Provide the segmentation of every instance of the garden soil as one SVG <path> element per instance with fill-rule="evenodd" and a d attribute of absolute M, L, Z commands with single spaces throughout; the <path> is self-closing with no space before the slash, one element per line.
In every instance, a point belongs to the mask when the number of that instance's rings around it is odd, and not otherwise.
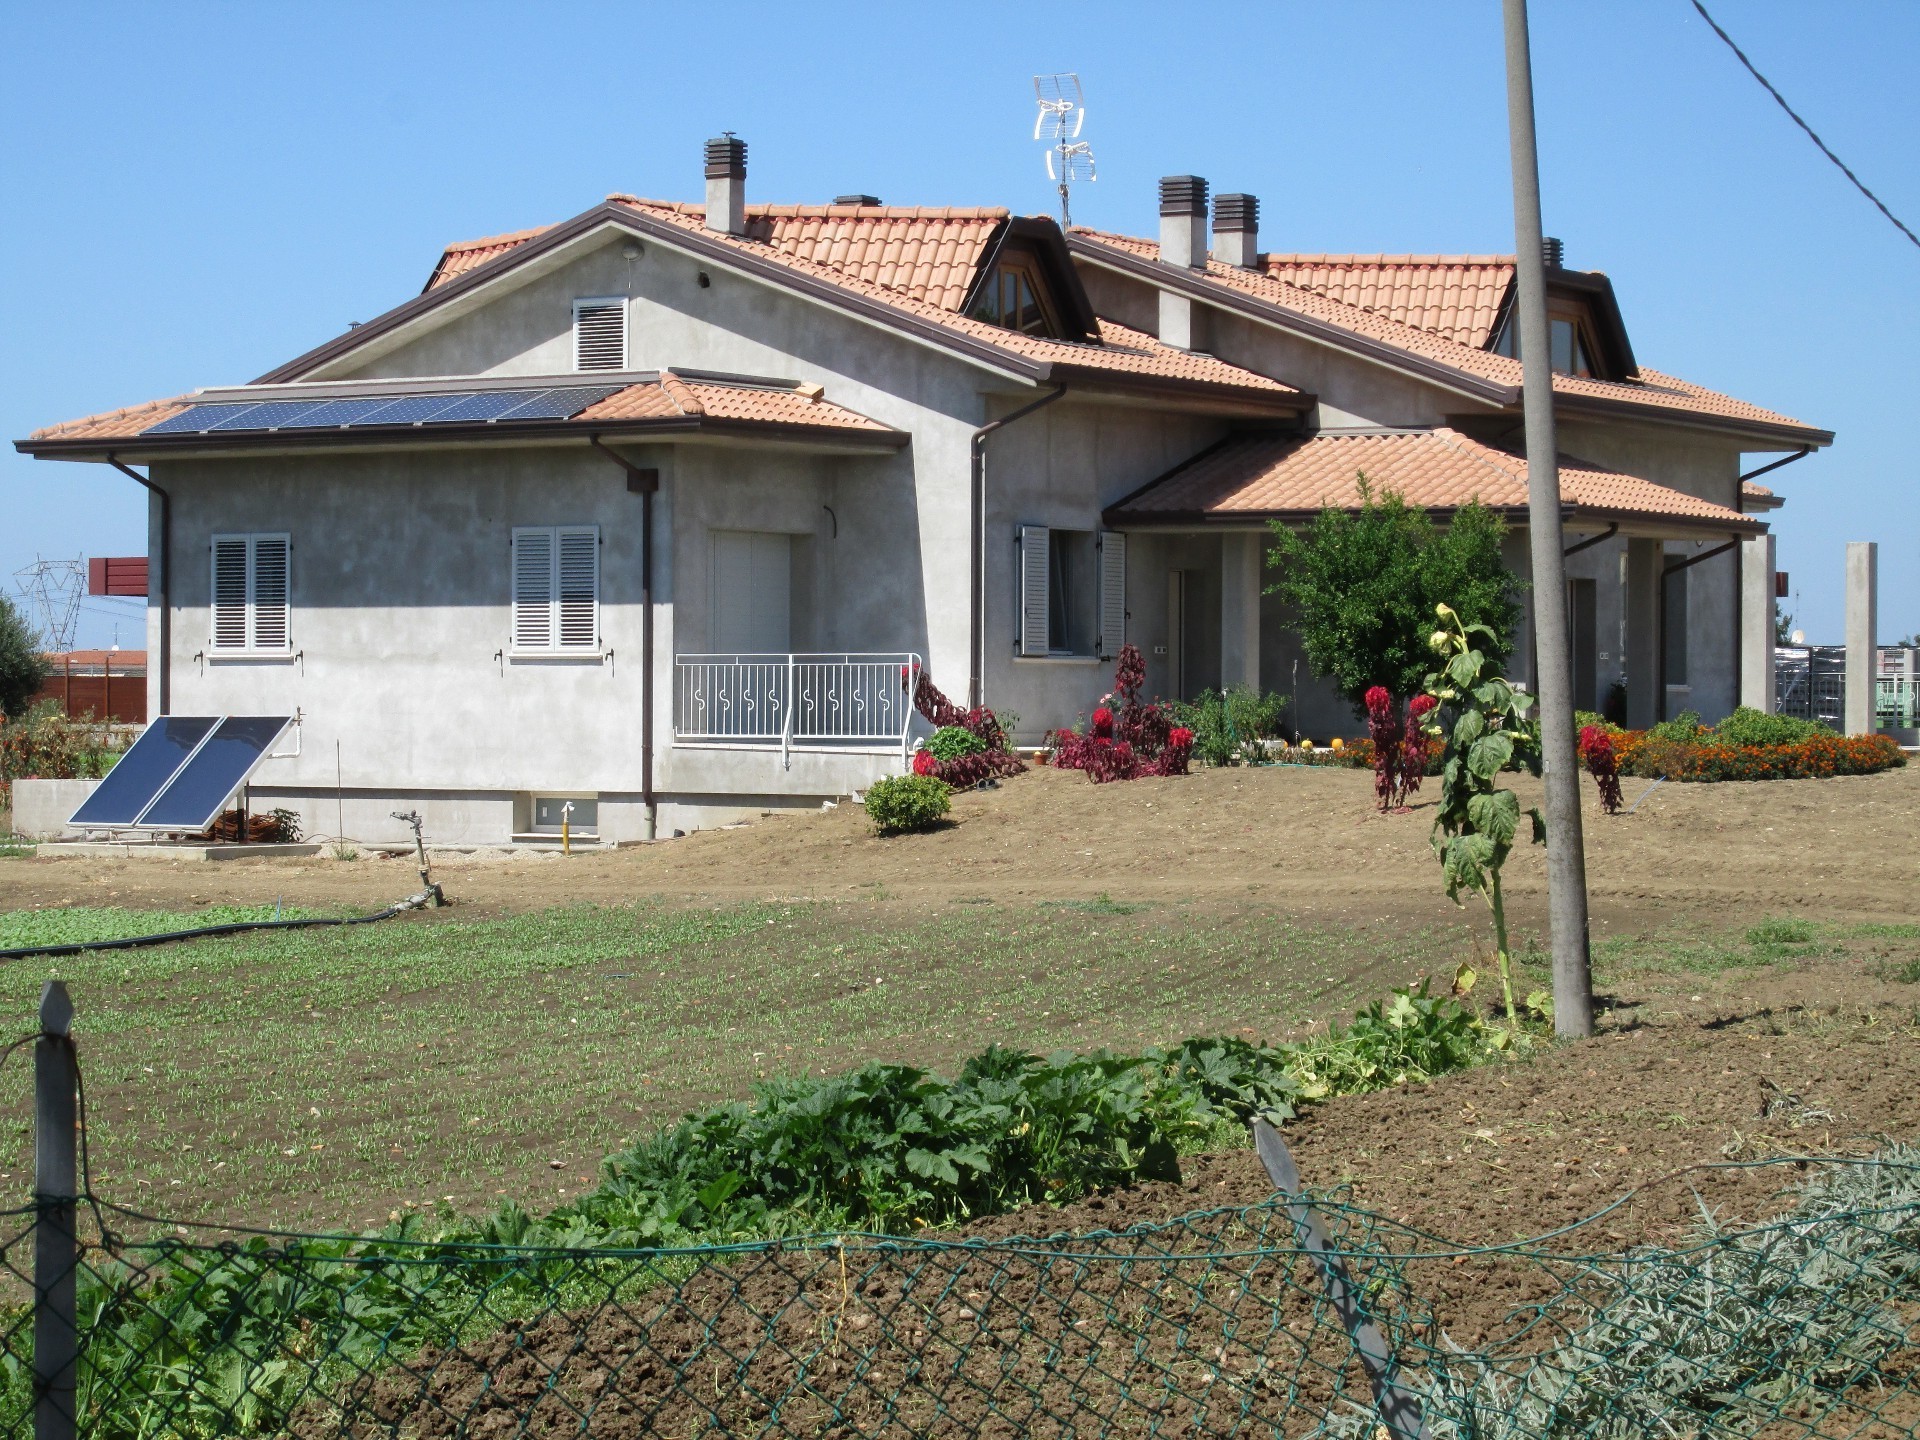
<path fill-rule="evenodd" d="M 1261 1269 L 1245 1250 L 1293 1243 L 1266 1176 L 1250 1151 L 1187 1158 L 1182 1178 L 983 1220 L 941 1239 L 1031 1242 L 1016 1251 L 849 1248 L 845 1271 L 832 1250 L 780 1250 L 702 1269 L 668 1299 L 642 1297 L 527 1322 L 362 1382 L 339 1409 L 314 1406 L 295 1429 L 301 1435 L 507 1435 L 758 1432 L 776 1395 L 792 1433 L 1018 1435 L 1114 1417 L 1184 1435 L 1254 1417 L 1292 1434 L 1366 1389 L 1343 1340 L 1313 1305 L 1320 1283 L 1299 1264 Z M 1328 1196 L 1336 1233 L 1349 1246 L 1374 1222 L 1341 1208 L 1360 1206 L 1389 1223 L 1374 1234 L 1407 1251 L 1533 1241 L 1551 1260 L 1487 1254 L 1411 1261 L 1384 1305 L 1403 1348 L 1446 1339 L 1469 1350 L 1508 1345 L 1542 1303 L 1578 1318 L 1579 1256 L 1683 1240 L 1709 1212 L 1725 1225 L 1777 1216 L 1812 1166 L 1750 1163 L 1784 1156 L 1867 1154 L 1920 1125 L 1920 1076 L 1911 1060 L 1911 1031 L 1893 1005 L 1815 1008 L 1787 1005 L 1685 1018 L 1649 1013 L 1591 1042 L 1413 1087 L 1331 1101 L 1287 1128 L 1307 1184 Z M 1154 1259 L 1155 1248 L 1187 1255 L 1212 1246 L 1230 1254 L 1213 1262 Z M 1146 1241 L 1085 1237 L 1179 1221 Z M 1872 1426 L 1850 1433 L 1889 1436 L 1906 1423 L 1889 1410 Z M 1060 1252 L 1135 1256 L 1129 1263 L 1060 1259 Z M 1552 1327 L 1535 1326 L 1523 1349 L 1551 1343 Z M 754 1356 L 737 1384 L 733 1357 Z"/>
<path fill-rule="evenodd" d="M 1227 901 L 1278 907 L 1304 921 L 1397 920 L 1424 926 L 1460 913 L 1443 899 L 1429 846 L 1434 780 L 1405 815 L 1379 816 L 1371 806 L 1372 776 L 1352 769 L 1277 767 L 1206 770 L 1186 777 L 1094 786 L 1083 773 L 1033 768 L 993 789 L 956 796 L 951 823 L 933 833 L 876 839 L 851 801 L 830 810 L 774 812 L 740 825 L 605 853 L 493 852 L 436 856 L 434 873 L 466 915 L 587 902 L 616 903 L 652 896 L 692 903 L 755 899 L 867 899 L 914 908 L 979 897 L 1002 903 L 1111 895 L 1136 902 Z M 1585 831 L 1595 929 L 1644 933 L 1681 920 L 1736 924 L 1765 912 L 1859 921 L 1911 919 L 1920 883 L 1920 764 L 1877 775 L 1819 780 L 1705 784 L 1626 782 L 1631 815 L 1603 817 L 1584 778 Z M 195 862 L 41 857 L 0 861 L 0 907 L 101 904 L 191 910 L 197 905 L 275 903 L 378 908 L 419 887 L 411 857 Z M 1520 846 L 1505 871 L 1509 903 L 1521 925 L 1542 926 L 1545 914 L 1545 851 Z M 1517 779 L 1523 805 L 1541 802 L 1539 782 Z"/>

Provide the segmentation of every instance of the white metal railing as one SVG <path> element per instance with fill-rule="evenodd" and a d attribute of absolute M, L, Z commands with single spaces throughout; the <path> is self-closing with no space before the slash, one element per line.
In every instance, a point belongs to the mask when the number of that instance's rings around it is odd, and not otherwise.
<path fill-rule="evenodd" d="M 676 741 L 734 744 L 750 748 L 779 748 L 785 757 L 795 745 L 837 747 L 897 745 L 905 755 L 914 708 L 913 691 L 921 669 L 921 657 L 910 652 L 889 653 L 698 654 L 676 655 L 675 734 Z"/>

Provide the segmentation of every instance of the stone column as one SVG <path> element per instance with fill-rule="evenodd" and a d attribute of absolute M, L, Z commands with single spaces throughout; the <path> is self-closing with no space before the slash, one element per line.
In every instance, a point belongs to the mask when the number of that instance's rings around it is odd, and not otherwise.
<path fill-rule="evenodd" d="M 1741 636 L 1739 705 L 1769 713 L 1775 710 L 1775 537 L 1769 533 L 1745 539 L 1741 549 Z"/>
<path fill-rule="evenodd" d="M 1262 543 L 1264 537 L 1258 532 L 1229 533 L 1222 535 L 1222 585 L 1221 664 L 1223 688 L 1241 683 L 1259 689 L 1260 616 Z"/>
<path fill-rule="evenodd" d="M 1625 661 L 1628 729 L 1646 729 L 1659 721 L 1663 697 L 1661 693 L 1659 616 L 1665 542 L 1653 539 L 1629 538 L 1626 549 L 1626 571 L 1623 600 L 1626 619 Z"/>
<path fill-rule="evenodd" d="M 1848 735 L 1869 734 L 1875 729 L 1874 701 L 1877 663 L 1877 544 L 1873 542 L 1848 542 L 1846 552 L 1845 641 L 1846 645 L 1845 730 Z"/>

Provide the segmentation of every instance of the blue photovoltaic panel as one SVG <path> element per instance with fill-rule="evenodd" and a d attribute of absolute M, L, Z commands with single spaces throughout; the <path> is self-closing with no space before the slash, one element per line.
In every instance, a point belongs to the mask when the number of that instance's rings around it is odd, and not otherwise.
<path fill-rule="evenodd" d="M 412 424 L 432 421 L 441 412 L 471 397 L 466 394 L 439 394 L 396 398 L 379 410 L 370 413 L 355 423 L 369 425 Z"/>
<path fill-rule="evenodd" d="M 238 414 L 201 428 L 217 431 L 242 430 L 267 430 L 300 423 L 298 418 L 317 408 L 319 402 L 311 400 L 265 402 L 255 405 Z"/>
<path fill-rule="evenodd" d="M 521 405 L 496 417 L 503 420 L 567 418 L 625 387 L 621 386 L 601 386 L 597 387 L 573 387 L 537 392 L 527 397 Z"/>
<path fill-rule="evenodd" d="M 322 428 L 358 424 L 367 415 L 390 404 L 394 397 L 360 397 L 324 402 L 299 417 L 297 422 L 285 428 Z"/>
<path fill-rule="evenodd" d="M 76 828 L 115 828 L 131 826 L 217 724 L 217 717 L 157 717 L 107 774 L 69 821 Z"/>
<path fill-rule="evenodd" d="M 176 775 L 172 777 L 136 822 L 141 829 L 197 831 L 207 828 L 264 757 L 290 721 L 290 716 L 237 716 L 225 718 Z"/>
<path fill-rule="evenodd" d="M 193 405 L 181 413 L 144 430 L 142 435 L 207 431 L 215 425 L 258 407 L 258 402 L 203 404 Z"/>
<path fill-rule="evenodd" d="M 533 392 L 515 390 L 486 392 L 467 395 L 455 405 L 435 415 L 435 423 L 490 421 L 508 411 L 516 408 L 530 398 Z"/>

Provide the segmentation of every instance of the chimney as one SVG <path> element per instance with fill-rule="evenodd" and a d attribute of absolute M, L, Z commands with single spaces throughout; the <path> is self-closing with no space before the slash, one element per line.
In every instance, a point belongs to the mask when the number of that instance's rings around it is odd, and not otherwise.
<path fill-rule="evenodd" d="M 1200 176 L 1164 176 L 1159 183 L 1161 225 L 1159 254 L 1163 263 L 1183 268 L 1204 269 L 1206 261 L 1208 183 Z M 1203 348 L 1198 330 L 1203 318 L 1191 299 L 1162 288 L 1158 295 L 1159 313 L 1158 336 L 1163 343 L 1186 351 Z"/>
<path fill-rule="evenodd" d="M 1258 269 L 1258 201 L 1256 196 L 1242 192 L 1215 196 L 1213 222 L 1215 257 L 1223 263 L 1245 269 Z"/>
<path fill-rule="evenodd" d="M 1559 270 L 1564 268 L 1564 245 L 1560 237 L 1543 237 L 1543 258 L 1545 267 L 1550 270 Z"/>
<path fill-rule="evenodd" d="M 744 183 L 746 172 L 746 143 L 729 132 L 705 142 L 706 213 L 705 224 L 707 229 L 731 235 L 743 235 L 745 231 Z"/>
<path fill-rule="evenodd" d="M 881 205 L 879 197 L 864 193 L 850 193 L 836 196 L 832 203 L 838 206 L 848 206 L 877 207 Z"/>

